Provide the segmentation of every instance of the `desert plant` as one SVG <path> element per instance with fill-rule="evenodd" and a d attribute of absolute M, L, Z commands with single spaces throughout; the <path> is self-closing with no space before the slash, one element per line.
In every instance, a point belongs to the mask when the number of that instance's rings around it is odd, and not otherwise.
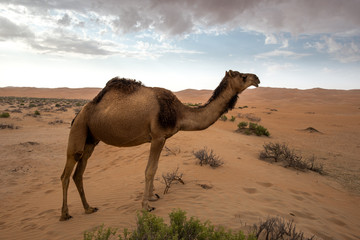
<path fill-rule="evenodd" d="M 227 121 L 227 119 L 228 119 L 226 115 L 222 115 L 220 118 L 221 121 Z"/>
<path fill-rule="evenodd" d="M 115 228 L 104 228 L 104 225 L 102 225 L 98 227 L 91 231 L 88 231 L 84 232 L 84 240 L 106 240 L 111 239 L 110 237 L 115 235 L 117 231 L 117 229 Z"/>
<path fill-rule="evenodd" d="M 282 218 L 276 217 L 271 217 L 266 220 L 267 221 L 261 222 L 260 221 L 259 225 L 255 224 L 253 227 L 253 233 L 256 237 L 256 239 L 288 239 L 297 240 L 314 239 L 314 235 L 310 238 L 308 238 L 304 237 L 304 233 L 302 231 L 298 231 L 296 230 L 296 226 L 293 221 L 294 220 L 286 221 Z"/>
<path fill-rule="evenodd" d="M 239 127 L 237 128 L 243 129 L 247 127 L 248 126 L 248 122 L 243 122 L 245 121 L 241 122 L 237 125 Z"/>
<path fill-rule="evenodd" d="M 256 123 L 250 122 L 249 121 L 249 125 L 247 122 L 240 122 L 238 125 L 238 127 L 237 132 L 241 132 L 247 135 L 256 134 L 257 136 L 261 136 L 263 135 L 269 137 L 270 135 L 269 131 L 264 127 L 263 126 Z M 245 127 L 249 126 L 248 127 L 248 128 Z"/>
<path fill-rule="evenodd" d="M 208 151 L 208 150 L 206 147 L 193 153 L 198 160 L 199 158 L 199 162 L 200 166 L 204 165 L 208 165 L 212 167 L 212 168 L 216 168 L 224 164 L 224 163 L 219 157 L 214 154 L 213 150 Z"/>
<path fill-rule="evenodd" d="M 183 173 L 178 173 L 179 167 L 177 167 L 177 169 L 172 172 L 168 172 L 167 174 L 162 174 L 163 179 L 166 186 L 164 192 L 164 194 L 168 193 L 169 188 L 170 188 L 172 183 L 175 181 L 179 182 L 183 184 L 185 184 L 183 180 L 182 179 Z"/>
<path fill-rule="evenodd" d="M 272 160 L 275 162 L 283 162 L 285 163 L 284 167 L 290 167 L 301 171 L 310 170 L 316 172 L 320 174 L 325 174 L 323 169 L 323 165 L 315 163 L 316 159 L 314 155 L 310 159 L 304 160 L 302 156 L 296 153 L 294 149 L 290 149 L 286 144 L 275 143 L 271 143 L 271 142 L 263 145 L 264 150 L 259 153 L 259 158 L 263 160 Z"/>
<path fill-rule="evenodd" d="M 4 112 L 0 114 L 0 118 L 9 118 L 10 116 L 10 114 L 8 112 Z"/>
<path fill-rule="evenodd" d="M 236 120 L 235 116 L 231 116 L 231 117 L 230 121 L 233 122 Z"/>
<path fill-rule="evenodd" d="M 34 116 L 40 116 L 41 115 L 39 111 L 37 110 L 34 112 Z"/>

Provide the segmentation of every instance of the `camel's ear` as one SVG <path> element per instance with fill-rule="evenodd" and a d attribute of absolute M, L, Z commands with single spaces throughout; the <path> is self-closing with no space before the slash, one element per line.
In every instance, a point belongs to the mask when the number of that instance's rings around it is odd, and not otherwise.
<path fill-rule="evenodd" d="M 227 75 L 230 75 L 228 76 L 233 77 L 233 71 L 231 70 L 230 69 L 228 73 L 227 71 Z"/>

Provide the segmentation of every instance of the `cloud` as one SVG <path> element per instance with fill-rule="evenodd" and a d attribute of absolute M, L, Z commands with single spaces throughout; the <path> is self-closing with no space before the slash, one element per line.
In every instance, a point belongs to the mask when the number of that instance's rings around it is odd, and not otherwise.
<path fill-rule="evenodd" d="M 0 16 L 0 40 L 5 41 L 5 40 L 14 39 L 21 39 L 32 38 L 35 36 L 34 35 L 29 28 L 23 25 L 18 25 L 14 23 L 6 18 Z"/>
<path fill-rule="evenodd" d="M 292 58 L 297 59 L 302 57 L 309 56 L 309 54 L 301 53 L 296 53 L 291 51 L 281 50 L 277 50 L 279 49 L 272 51 L 264 53 L 259 54 L 255 56 L 255 58 L 260 59 L 272 58 L 277 57 Z"/>
<path fill-rule="evenodd" d="M 316 41 L 313 43 L 308 43 L 304 46 L 307 48 L 315 48 L 318 52 L 323 53 L 329 54 L 332 58 L 343 63 L 358 62 L 360 61 L 360 44 L 343 38 L 338 38 L 327 36 L 323 36 L 320 41 Z"/>
<path fill-rule="evenodd" d="M 356 0 L 349 0 L 345 1 L 331 0 L 304 1 L 298 0 L 230 0 L 226 1 L 210 0 L 149 0 L 140 2 L 131 0 L 116 1 L 112 0 L 81 0 L 75 1 L 53 0 L 38 0 L 34 1 L 12 0 L 10 5 L 6 0 L 0 0 L 0 6 L 3 10 L 0 20 L 0 39 L 4 40 L 13 38 L 26 39 L 28 43 L 36 35 L 35 45 L 33 39 L 31 45 L 36 49 L 44 48 L 55 52 L 54 47 L 48 47 L 47 44 L 56 40 L 46 36 L 46 32 L 53 32 L 58 28 L 65 28 L 73 32 L 74 39 L 65 38 L 56 42 L 65 46 L 57 46 L 62 51 L 76 51 L 80 53 L 113 54 L 113 52 L 97 45 L 96 40 L 88 40 L 105 37 L 115 42 L 122 36 L 128 34 L 143 34 L 149 32 L 161 37 L 153 40 L 161 41 L 175 37 L 183 37 L 193 33 L 198 34 L 220 34 L 236 29 L 259 32 L 266 36 L 265 44 L 281 44 L 281 48 L 287 48 L 289 44 L 288 38 L 292 36 L 318 34 L 325 34 L 351 37 L 360 35 L 360 2 Z M 277 52 L 260 55 L 260 57 L 271 57 L 275 54 L 290 57 L 302 57 L 295 53 L 277 50 Z M 77 28 L 82 28 L 82 38 L 78 36 Z M 348 52 L 354 51 L 349 44 Z M 288 33 L 289 37 L 284 37 L 283 33 Z M 80 46 L 82 41 L 85 46 Z M 131 44 L 136 45 L 136 41 Z"/>
<path fill-rule="evenodd" d="M 58 22 L 60 25 L 69 26 L 71 22 L 71 19 L 68 14 L 65 14 L 62 18 L 58 20 Z"/>

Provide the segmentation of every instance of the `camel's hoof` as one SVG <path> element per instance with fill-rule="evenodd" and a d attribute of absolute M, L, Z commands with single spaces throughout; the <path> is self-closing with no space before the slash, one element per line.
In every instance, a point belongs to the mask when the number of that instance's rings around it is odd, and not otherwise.
<path fill-rule="evenodd" d="M 72 218 L 73 217 L 68 214 L 64 215 L 66 216 L 61 216 L 59 220 L 62 221 L 66 221 Z"/>
<path fill-rule="evenodd" d="M 94 207 L 96 208 L 89 207 L 89 208 L 85 210 L 86 215 L 87 214 L 90 214 L 98 211 L 98 208 Z"/>
<path fill-rule="evenodd" d="M 149 201 L 153 201 L 152 202 L 156 201 L 160 199 L 160 196 L 157 194 L 153 194 L 155 195 L 150 198 L 149 197 Z"/>

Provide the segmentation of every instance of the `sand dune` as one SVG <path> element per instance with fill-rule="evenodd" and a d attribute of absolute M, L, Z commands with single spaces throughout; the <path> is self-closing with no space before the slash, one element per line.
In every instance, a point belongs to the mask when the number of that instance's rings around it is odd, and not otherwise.
<path fill-rule="evenodd" d="M 163 150 L 156 176 L 155 185 L 161 199 L 152 204 L 156 209 L 154 214 L 168 219 L 168 213 L 175 208 L 181 208 L 192 216 L 234 229 L 244 228 L 270 216 L 278 216 L 294 220 L 300 230 L 319 239 L 360 239 L 360 233 L 360 159 L 360 90 L 342 91 L 318 89 L 307 90 L 259 88 L 246 90 L 240 97 L 236 108 L 226 115 L 236 117 L 235 122 L 219 121 L 206 130 L 198 132 L 180 132 L 167 141 L 166 147 L 175 151 L 176 155 Z M 89 215 L 84 214 L 79 196 L 73 181 L 69 188 L 69 209 L 74 218 L 66 222 L 59 222 L 62 194 L 60 178 L 65 162 L 65 153 L 70 123 L 75 113 L 80 107 L 66 100 L 57 102 L 34 102 L 35 107 L 29 108 L 30 102 L 8 102 L 7 98 L 0 98 L 0 112 L 10 112 L 10 118 L 0 118 L 0 124 L 11 126 L 15 129 L 0 129 L 0 203 L 0 239 L 82 239 L 82 233 L 102 224 L 111 227 L 130 228 L 135 226 L 136 213 L 140 208 L 144 182 L 144 172 L 149 151 L 149 144 L 128 148 L 117 148 L 100 143 L 89 161 L 84 177 L 85 190 L 90 204 L 99 208 L 99 212 Z M 303 172 L 285 168 L 259 160 L 258 156 L 263 144 L 269 142 L 283 142 L 294 148 L 305 157 L 316 156 L 318 162 L 323 164 L 327 175 L 323 176 L 313 172 Z M 92 99 L 100 89 L 46 89 L 24 88 L 0 88 L 0 96 L 77 99 Z M 270 138 L 244 135 L 235 132 L 238 122 L 247 121 L 246 116 L 255 116 L 270 132 Z M 224 165 L 216 169 L 198 165 L 192 152 L 205 147 L 211 149 L 224 160 Z M 191 103 L 205 103 L 212 93 L 207 90 L 187 90 L 176 93 L 181 101 Z M 178 167 L 186 185 L 176 184 L 171 187 L 168 194 L 162 195 L 165 186 L 162 182 L 162 174 L 173 171 Z M 322 134 L 300 131 L 309 127 L 317 129 Z M 40 116 L 34 117 L 34 110 L 40 111 Z M 211 187 L 207 189 L 201 188 L 204 184 Z"/>

